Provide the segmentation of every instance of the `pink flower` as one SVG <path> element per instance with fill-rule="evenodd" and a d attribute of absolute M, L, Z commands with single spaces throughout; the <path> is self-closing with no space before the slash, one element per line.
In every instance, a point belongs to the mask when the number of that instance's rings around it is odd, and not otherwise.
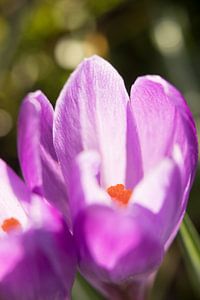
<path fill-rule="evenodd" d="M 76 267 L 76 253 L 73 239 L 63 218 L 55 209 L 49 206 L 43 198 L 31 192 L 20 178 L 0 159 L 0 264 L 0 299 L 9 300 L 56 300 L 54 299 L 63 300 L 70 299 L 72 285 L 75 277 Z"/>
<path fill-rule="evenodd" d="M 85 277 L 108 297 L 115 299 L 125 299 L 136 285 L 142 286 L 148 278 L 160 265 L 164 254 L 176 234 L 185 211 L 197 164 L 197 142 L 195 125 L 189 109 L 182 95 L 171 85 L 159 76 L 145 76 L 138 78 L 131 88 L 130 98 L 125 88 L 122 78 L 110 64 L 101 58 L 94 56 L 82 62 L 74 72 L 64 87 L 57 101 L 54 116 L 52 110 L 46 109 L 50 105 L 43 94 L 32 94 L 28 96 L 28 108 L 34 102 L 33 108 L 37 111 L 37 105 L 42 113 L 36 115 L 36 134 L 31 130 L 23 137 L 23 123 L 34 122 L 33 118 L 29 119 L 25 107 L 20 122 L 19 150 L 23 173 L 29 186 L 43 194 L 68 216 L 67 203 L 60 199 L 69 199 L 70 213 L 79 259 L 79 268 Z M 32 176 L 32 170 L 37 170 L 37 177 Z M 52 127 L 53 125 L 54 147 L 52 140 Z M 61 170 L 64 176 L 63 180 Z"/>

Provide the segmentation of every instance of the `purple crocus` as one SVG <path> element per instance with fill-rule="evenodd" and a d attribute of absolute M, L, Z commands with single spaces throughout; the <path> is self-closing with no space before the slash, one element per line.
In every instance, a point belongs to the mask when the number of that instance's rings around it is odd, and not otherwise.
<path fill-rule="evenodd" d="M 76 257 L 74 243 L 71 235 L 65 222 L 59 213 L 47 203 L 44 199 L 30 191 L 19 177 L 0 159 L 0 183 L 1 187 L 0 192 L 0 299 L 7 300 L 56 300 L 54 299 L 63 300 L 70 299 L 71 290 L 75 275 L 76 263 Z"/>
<path fill-rule="evenodd" d="M 109 299 L 138 299 L 148 278 L 160 265 L 164 254 L 171 243 L 176 234 L 184 214 L 197 163 L 197 142 L 195 125 L 189 109 L 182 95 L 170 84 L 159 76 L 144 76 L 137 79 L 131 89 L 130 98 L 127 93 L 122 78 L 110 64 L 101 58 L 95 56 L 83 61 L 73 73 L 61 92 L 56 104 L 54 124 L 54 146 L 65 180 L 71 212 L 74 234 L 79 254 L 79 266 L 82 274 Z"/>

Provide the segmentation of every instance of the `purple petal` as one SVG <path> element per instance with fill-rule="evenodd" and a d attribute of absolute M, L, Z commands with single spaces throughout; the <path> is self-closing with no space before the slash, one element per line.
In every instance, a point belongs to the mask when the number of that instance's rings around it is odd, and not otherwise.
<path fill-rule="evenodd" d="M 37 299 L 46 300 L 52 300 L 56 299 L 63 300 L 70 299 L 71 289 L 75 275 L 76 259 L 74 244 L 71 236 L 67 227 L 60 217 L 53 209 L 46 206 L 40 201 L 40 205 L 32 207 L 34 218 L 32 227 L 27 231 L 17 235 L 12 234 L 1 240 L 0 247 L 0 296 L 5 300 L 19 300 L 33 300 Z M 46 221 L 48 218 L 52 225 L 48 227 Z M 36 217 L 40 214 L 40 218 Z M 44 220 L 41 219 L 43 215 Z M 43 224 L 46 224 L 44 228 Z"/>
<path fill-rule="evenodd" d="M 117 211 L 107 207 L 98 205 L 96 206 L 90 206 L 76 218 L 74 234 L 76 239 L 77 247 L 79 254 L 79 262 L 81 271 L 93 284 L 97 285 L 102 282 L 106 282 L 111 284 L 122 284 L 125 280 L 135 279 L 139 276 L 147 276 L 158 267 L 161 262 L 163 253 L 163 249 L 156 238 L 156 234 L 145 226 L 140 220 L 129 217 L 122 211 Z"/>
<path fill-rule="evenodd" d="M 145 76 L 137 79 L 131 90 L 131 101 L 132 111 L 137 129 L 141 152 L 144 173 L 152 168 L 165 156 L 171 156 L 175 144 L 179 145 L 183 157 L 185 168 L 183 175 L 183 181 L 185 186 L 192 181 L 196 167 L 197 159 L 197 146 L 196 129 L 191 114 L 187 105 L 181 94 L 172 86 L 167 82 L 158 76 Z"/>
<path fill-rule="evenodd" d="M 1 239 L 0 248 L 0 267 L 1 265 L 0 272 L 0 283 L 7 274 L 11 273 L 14 268 L 15 268 L 16 264 L 20 262 L 23 256 L 23 249 L 18 241 L 19 240 L 15 238 L 11 238 L 7 237 L 8 238 Z M 1 292 L 0 295 L 1 297 Z"/>
<path fill-rule="evenodd" d="M 131 189 L 141 180 L 144 174 L 143 173 L 143 166 L 142 161 L 141 150 L 138 135 L 131 104 L 130 105 L 130 100 L 127 107 L 127 157 L 126 178 L 126 188 Z"/>
<path fill-rule="evenodd" d="M 81 63 L 77 69 L 72 75 L 67 83 L 64 87 L 57 101 L 55 112 L 54 142 L 56 151 L 64 173 L 65 177 L 68 183 L 71 170 L 71 163 L 77 154 L 83 150 L 95 150 L 100 153 L 102 163 L 100 172 L 102 185 L 106 187 L 113 184 L 125 182 L 126 156 L 126 109 L 128 97 L 123 80 L 114 68 L 100 57 L 94 56 Z"/>
<path fill-rule="evenodd" d="M 52 132 L 53 120 L 53 109 L 49 101 L 40 91 L 32 93 L 27 96 L 22 104 L 19 117 L 18 144 L 19 159 L 24 177 L 30 189 L 44 196 L 64 213 L 67 218 L 69 218 L 68 214 L 67 193 L 60 167 L 58 163 L 53 144 Z"/>
<path fill-rule="evenodd" d="M 25 211 L 25 206 L 30 202 L 31 198 L 31 193 L 20 178 L 13 172 L 3 160 L 0 160 L 0 187 L 1 185 L 0 192 L 0 236 L 2 233 L 1 226 L 5 219 L 8 219 L 13 217 L 17 219 L 21 223 L 22 227 L 26 227 L 28 222 L 27 215 Z M 20 198 L 20 203 L 19 201 Z"/>
<path fill-rule="evenodd" d="M 181 177 L 180 170 L 175 162 L 171 159 L 165 158 L 155 168 L 149 172 L 139 184 L 134 189 L 132 198 L 130 200 L 129 205 L 132 206 L 131 210 L 132 210 L 134 217 L 143 218 L 143 223 L 146 223 L 146 227 L 150 221 L 153 225 L 151 230 L 157 233 L 157 237 L 162 245 L 166 245 L 165 244 L 175 227 L 179 218 L 181 210 L 181 203 L 183 195 Z M 146 218 L 148 210 L 152 215 L 149 214 L 150 219 Z"/>
<path fill-rule="evenodd" d="M 110 206 L 111 204 L 111 200 L 109 196 L 99 185 L 97 178 L 99 176 L 100 166 L 100 158 L 97 152 L 93 151 L 82 151 L 77 157 L 73 166 L 69 186 L 69 192 L 71 196 L 69 199 L 72 215 L 73 220 L 80 211 L 89 205 L 98 204 L 102 204 Z"/>
<path fill-rule="evenodd" d="M 186 209 L 189 194 L 196 170 L 198 155 L 198 147 L 196 129 L 191 113 L 182 95 L 171 85 L 159 76 L 145 76 L 137 79 L 132 87 L 131 94 L 131 102 L 133 117 L 136 125 L 141 151 L 141 159 L 144 173 L 145 173 L 155 166 L 164 156 L 176 156 L 173 151 L 178 148 L 183 160 L 180 163 L 181 174 L 184 192 L 182 197 L 182 201 L 179 207 L 179 216 L 174 231 L 172 232 L 166 245 L 168 247 L 176 234 Z"/>

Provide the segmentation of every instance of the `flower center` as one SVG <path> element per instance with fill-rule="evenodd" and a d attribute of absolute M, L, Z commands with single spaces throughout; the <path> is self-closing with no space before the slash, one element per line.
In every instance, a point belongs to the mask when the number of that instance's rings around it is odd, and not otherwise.
<path fill-rule="evenodd" d="M 16 218 L 12 217 L 11 218 L 5 219 L 2 225 L 1 226 L 2 230 L 7 233 L 8 233 L 13 230 L 19 229 L 21 228 L 21 224 L 20 223 Z"/>
<path fill-rule="evenodd" d="M 118 202 L 118 204 L 123 205 L 127 205 L 130 199 L 132 192 L 131 190 L 125 188 L 123 184 L 117 184 L 117 185 L 107 188 L 107 192 L 113 200 Z"/>

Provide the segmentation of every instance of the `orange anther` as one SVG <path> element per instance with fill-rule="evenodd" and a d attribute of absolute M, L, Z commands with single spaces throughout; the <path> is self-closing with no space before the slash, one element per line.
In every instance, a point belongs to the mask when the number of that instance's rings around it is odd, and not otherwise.
<path fill-rule="evenodd" d="M 131 190 L 125 189 L 124 185 L 122 184 L 117 184 L 117 185 L 109 187 L 107 190 L 107 192 L 114 201 L 118 201 L 120 205 L 127 205 L 130 199 L 132 192 Z"/>
<path fill-rule="evenodd" d="M 1 224 L 1 228 L 2 228 L 4 232 L 8 233 L 13 230 L 20 229 L 21 227 L 21 225 L 19 221 L 13 217 L 12 217 L 8 219 L 5 219 L 2 225 Z"/>

